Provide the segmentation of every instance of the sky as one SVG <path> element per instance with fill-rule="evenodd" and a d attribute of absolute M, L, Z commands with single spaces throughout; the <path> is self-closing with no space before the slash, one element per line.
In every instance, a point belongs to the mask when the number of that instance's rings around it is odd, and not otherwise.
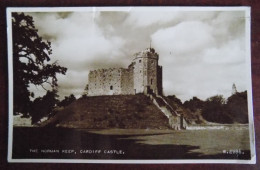
<path fill-rule="evenodd" d="M 31 15 L 35 21 L 35 25 L 38 30 L 39 35 L 52 43 L 53 54 L 51 56 L 51 61 L 57 61 L 60 65 L 68 68 L 66 75 L 57 75 L 59 88 L 58 89 L 60 98 L 73 94 L 78 97 L 82 95 L 85 87 L 88 82 L 88 74 L 90 70 L 102 68 L 126 68 L 131 63 L 134 53 L 141 51 L 147 48 L 151 45 L 159 55 L 159 65 L 163 66 L 163 90 L 165 95 L 175 95 L 183 101 L 188 100 L 195 96 L 203 100 L 218 94 L 227 97 L 231 95 L 233 82 L 239 91 L 247 90 L 246 47 L 245 24 L 245 11 L 208 11 L 176 10 L 169 8 L 156 8 L 149 10 L 130 8 L 129 10 L 121 11 L 101 11 L 97 10 L 72 12 L 27 12 L 26 14 Z M 47 93 L 42 89 L 33 85 L 29 88 L 39 96 Z"/>

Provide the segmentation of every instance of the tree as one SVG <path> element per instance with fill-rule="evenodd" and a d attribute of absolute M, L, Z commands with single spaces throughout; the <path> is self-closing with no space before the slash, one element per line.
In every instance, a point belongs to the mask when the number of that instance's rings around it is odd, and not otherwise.
<path fill-rule="evenodd" d="M 30 105 L 33 103 L 30 100 L 30 96 L 34 97 L 34 94 L 28 90 L 29 85 L 32 84 L 37 86 L 41 86 L 45 89 L 44 85 L 49 84 L 53 88 L 57 87 L 57 79 L 56 74 L 58 73 L 65 74 L 67 69 L 58 65 L 57 61 L 51 63 L 49 57 L 52 53 L 51 44 L 49 41 L 44 41 L 38 34 L 38 30 L 35 28 L 33 18 L 30 16 L 23 13 L 18 13 L 14 12 L 16 13 L 12 13 L 12 25 L 13 47 L 13 74 L 14 96 L 14 114 L 19 113 L 28 114 Z"/>
<path fill-rule="evenodd" d="M 70 104 L 77 99 L 75 97 L 72 93 L 70 96 L 65 96 L 64 100 L 61 101 L 58 105 L 58 106 L 63 107 L 64 107 Z"/>
<path fill-rule="evenodd" d="M 190 111 L 194 112 L 198 109 L 202 109 L 204 105 L 204 101 L 203 101 L 196 97 L 194 97 L 188 101 L 185 101 L 183 105 L 184 107 L 190 109 Z"/>
<path fill-rule="evenodd" d="M 208 121 L 220 123 L 232 123 L 232 119 L 230 117 L 226 112 L 225 104 L 225 100 L 222 95 L 217 95 L 212 97 L 211 97 L 207 99 L 204 106 L 202 110 L 202 116 Z"/>
<path fill-rule="evenodd" d="M 84 92 L 83 96 L 85 93 L 85 95 L 89 95 L 88 94 L 89 85 L 87 83 L 84 90 Z"/>
<path fill-rule="evenodd" d="M 47 91 L 46 95 L 45 96 L 36 98 L 32 103 L 32 104 L 30 107 L 30 113 L 32 117 L 32 124 L 33 124 L 37 123 L 40 119 L 46 116 L 48 116 L 48 117 L 53 114 L 53 110 L 55 106 L 58 102 L 59 101 L 58 99 L 57 90 L 53 90 L 51 91 Z"/>
<path fill-rule="evenodd" d="M 245 91 L 243 92 L 237 92 L 235 93 L 227 99 L 227 110 L 228 114 L 232 117 L 233 121 L 239 123 L 248 123 L 248 107 L 247 96 L 247 92 Z"/>
<path fill-rule="evenodd" d="M 167 97 L 167 98 L 176 103 L 179 105 L 183 105 L 182 104 L 181 100 L 174 95 L 170 95 L 168 96 Z"/>

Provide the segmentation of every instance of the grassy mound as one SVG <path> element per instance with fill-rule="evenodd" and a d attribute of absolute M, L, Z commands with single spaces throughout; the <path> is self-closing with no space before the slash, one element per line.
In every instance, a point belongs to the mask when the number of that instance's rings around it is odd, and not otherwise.
<path fill-rule="evenodd" d="M 140 129 L 169 129 L 168 120 L 163 114 L 152 102 L 147 96 L 140 94 L 137 95 L 128 95 L 106 96 L 96 96 L 83 98 L 79 99 L 63 109 L 50 119 L 42 124 L 42 126 L 51 126 L 64 127 L 79 128 L 100 129 L 107 128 Z"/>

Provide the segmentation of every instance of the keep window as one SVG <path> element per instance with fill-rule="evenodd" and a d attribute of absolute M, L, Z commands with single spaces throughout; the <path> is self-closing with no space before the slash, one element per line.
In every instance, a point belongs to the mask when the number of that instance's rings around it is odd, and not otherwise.
<path fill-rule="evenodd" d="M 113 86 L 110 86 L 110 90 L 113 90 Z"/>
<path fill-rule="evenodd" d="M 153 83 L 153 79 L 151 79 L 151 86 Z"/>
<path fill-rule="evenodd" d="M 141 63 L 141 60 L 139 60 L 139 63 Z"/>

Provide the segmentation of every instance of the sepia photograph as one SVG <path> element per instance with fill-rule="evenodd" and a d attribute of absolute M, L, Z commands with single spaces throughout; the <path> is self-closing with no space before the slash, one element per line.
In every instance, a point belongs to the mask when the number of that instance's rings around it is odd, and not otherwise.
<path fill-rule="evenodd" d="M 252 96 L 250 35 L 250 7 L 66 7 L 40 8 L 7 8 L 8 56 L 9 114 L 8 162 L 104 163 L 233 163 L 254 164 L 256 160 Z"/>

